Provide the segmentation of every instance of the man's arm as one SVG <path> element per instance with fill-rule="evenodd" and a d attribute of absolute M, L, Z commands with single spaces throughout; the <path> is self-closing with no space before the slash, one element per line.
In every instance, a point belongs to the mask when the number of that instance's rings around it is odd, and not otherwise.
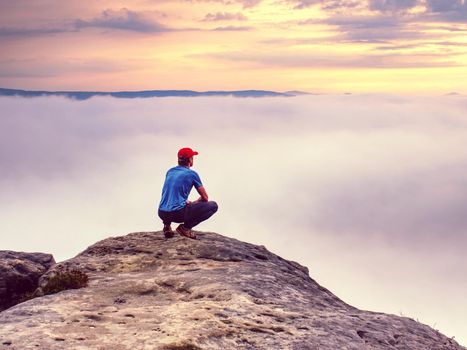
<path fill-rule="evenodd" d="M 198 188 L 196 188 L 197 192 L 200 194 L 200 198 L 195 202 L 207 202 L 209 200 L 208 195 L 204 187 L 202 186 Z"/>

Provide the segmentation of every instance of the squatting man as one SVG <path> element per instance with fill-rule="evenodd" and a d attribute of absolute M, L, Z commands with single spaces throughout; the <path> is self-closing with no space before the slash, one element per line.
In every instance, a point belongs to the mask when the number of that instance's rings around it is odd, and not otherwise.
<path fill-rule="evenodd" d="M 176 232 L 185 237 L 196 239 L 196 235 L 192 230 L 193 227 L 211 217 L 218 209 L 217 203 L 213 201 L 209 201 L 208 195 L 197 172 L 191 169 L 193 165 L 193 157 L 199 153 L 189 148 L 183 148 L 178 151 L 178 166 L 172 168 L 167 171 L 165 180 L 162 191 L 162 196 L 158 210 L 158 216 L 163 220 L 163 232 L 166 238 L 171 238 L 175 235 L 171 227 L 172 222 L 181 224 L 176 228 Z M 200 196 L 197 200 L 192 202 L 188 200 L 190 192 L 194 186 Z"/>

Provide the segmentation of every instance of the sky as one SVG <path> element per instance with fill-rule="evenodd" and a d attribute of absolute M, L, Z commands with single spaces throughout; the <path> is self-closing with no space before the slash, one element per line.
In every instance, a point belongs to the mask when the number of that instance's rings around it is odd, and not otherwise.
<path fill-rule="evenodd" d="M 94 1 L 22 0 L 0 0 L 0 87 L 24 89 L 63 90 L 94 90 L 103 91 L 160 89 L 223 90 L 259 89 L 279 91 L 298 90 L 317 93 L 394 93 L 434 95 L 456 92 L 467 94 L 467 2 L 463 0 L 138 0 L 131 1 L 105 0 Z"/>
<path fill-rule="evenodd" d="M 97 96 L 83 102 L 59 97 L 0 97 L 0 249 L 53 253 L 57 261 L 71 258 L 99 240 L 132 232 L 162 230 L 162 224 L 156 214 L 166 170 L 176 165 L 178 148 L 191 147 L 199 152 L 192 168 L 198 172 L 211 199 L 219 203 L 219 210 L 212 218 L 194 229 L 215 232 L 244 241 L 261 245 L 284 258 L 296 261 L 308 267 L 312 278 L 348 303 L 359 308 L 411 317 L 436 329 L 466 345 L 467 290 L 465 250 L 467 239 L 467 96 L 418 97 L 376 94 L 361 95 L 308 95 L 292 97 L 246 98 L 218 97 L 127 99 Z M 198 197 L 194 190 L 191 199 Z"/>

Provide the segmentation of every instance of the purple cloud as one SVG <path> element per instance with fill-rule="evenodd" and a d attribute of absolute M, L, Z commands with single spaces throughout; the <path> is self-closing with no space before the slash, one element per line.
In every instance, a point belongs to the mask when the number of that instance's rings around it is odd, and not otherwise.
<path fill-rule="evenodd" d="M 86 28 L 99 28 L 119 30 L 143 33 L 161 33 L 174 30 L 147 17 L 146 13 L 133 11 L 125 8 L 118 10 L 109 9 L 104 11 L 97 17 L 90 19 L 79 19 L 68 21 L 62 21 L 58 23 L 45 26 L 11 27 L 0 27 L 0 36 L 22 36 L 41 35 L 56 34 L 79 31 Z"/>
<path fill-rule="evenodd" d="M 294 5 L 294 9 L 304 9 L 316 5 L 320 5 L 322 9 L 330 11 L 337 10 L 346 10 L 353 9 L 357 7 L 361 7 L 362 5 L 361 1 L 353 0 L 287 0 L 285 1 L 293 5 Z"/>
<path fill-rule="evenodd" d="M 466 7 L 465 2 L 461 0 L 426 0 L 427 8 L 433 12 L 443 12 L 458 11 L 462 11 L 462 9 Z"/>
<path fill-rule="evenodd" d="M 100 16 L 89 20 L 84 20 L 80 19 L 76 20 L 75 25 L 77 29 L 88 28 L 88 27 L 103 28 L 123 30 L 147 33 L 157 33 L 170 31 L 170 29 L 154 21 L 148 19 L 141 13 L 122 8 L 121 10 L 117 11 L 109 9 L 102 12 Z"/>
<path fill-rule="evenodd" d="M 235 13 L 222 12 L 219 12 L 215 13 L 208 13 L 203 20 L 204 21 L 243 21 L 248 20 L 246 16 L 239 12 Z"/>
<path fill-rule="evenodd" d="M 184 0 L 184 1 L 193 3 L 194 2 L 199 2 L 208 3 L 210 2 L 221 3 L 225 5 L 230 5 L 241 4 L 243 8 L 250 8 L 254 7 L 258 5 L 263 1 L 261 0 Z"/>
<path fill-rule="evenodd" d="M 369 9 L 384 12 L 394 12 L 405 11 L 414 7 L 419 3 L 419 0 L 369 0 Z"/>
<path fill-rule="evenodd" d="M 214 29 L 212 30 L 217 31 L 249 31 L 254 29 L 253 27 L 249 26 L 222 26 Z"/>

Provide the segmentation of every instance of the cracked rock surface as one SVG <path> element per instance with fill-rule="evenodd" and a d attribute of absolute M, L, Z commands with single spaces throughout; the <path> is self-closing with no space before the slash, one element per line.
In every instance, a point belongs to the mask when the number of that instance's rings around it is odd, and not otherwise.
<path fill-rule="evenodd" d="M 87 273 L 90 279 L 88 287 L 36 298 L 13 307 L 0 313 L 0 349 L 110 349 L 114 350 L 159 349 L 285 349 L 310 350 L 363 349 L 466 350 L 453 340 L 427 326 L 405 317 L 359 310 L 345 303 L 309 277 L 307 268 L 269 252 L 265 247 L 246 243 L 214 233 L 197 232 L 198 241 L 178 236 L 166 240 L 161 232 L 139 232 L 120 237 L 108 238 L 93 245 L 74 258 L 53 266 L 38 282 L 42 286 L 59 271 L 78 269 Z"/>

